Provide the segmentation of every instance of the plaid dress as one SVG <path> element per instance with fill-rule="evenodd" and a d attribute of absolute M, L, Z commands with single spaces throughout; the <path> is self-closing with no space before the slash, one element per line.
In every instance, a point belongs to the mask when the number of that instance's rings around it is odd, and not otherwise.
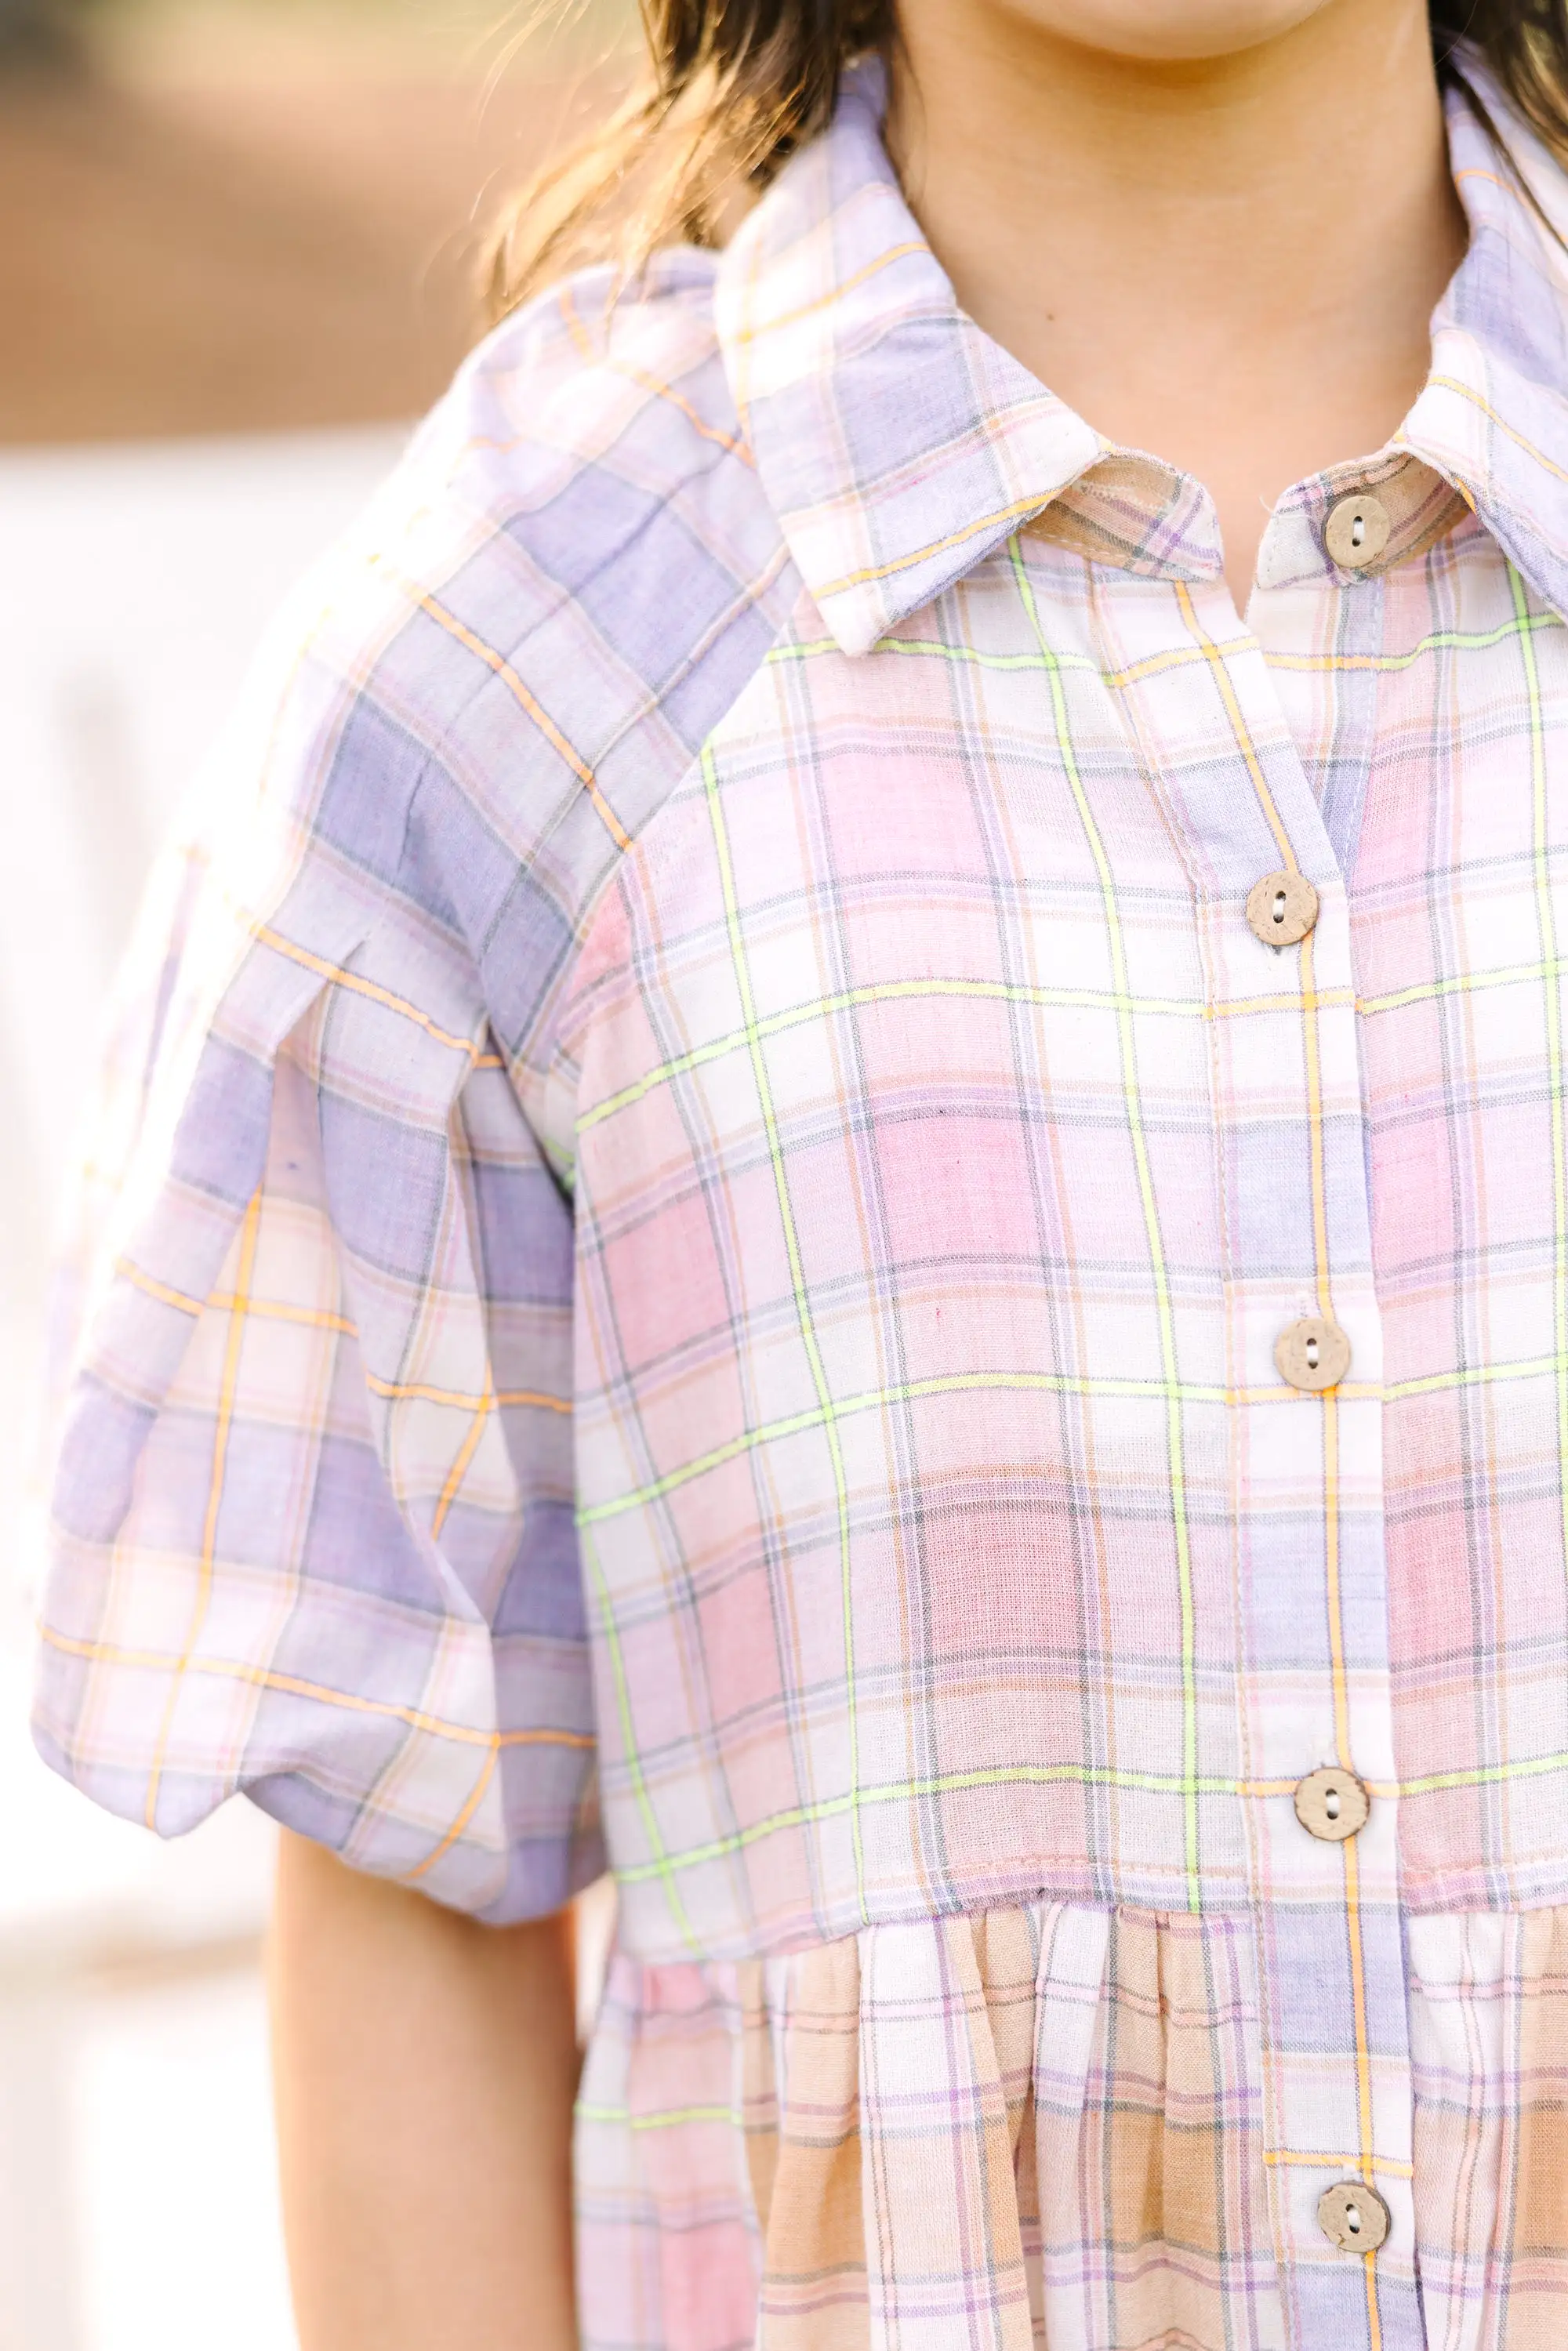
<path fill-rule="evenodd" d="M 497 1922 L 548 1911 L 611 1865 L 621 1919 L 578 2126 L 582 2335 L 592 2351 L 1559 2351 L 1568 2337 L 1568 190 L 1522 129 L 1500 156 L 1459 97 L 1448 122 L 1470 247 L 1434 322 L 1430 379 L 1394 441 L 1281 498 L 1240 619 L 1202 486 L 1095 433 L 961 315 L 882 152 L 876 74 L 863 69 L 722 256 L 674 252 L 629 290 L 580 276 L 476 352 L 361 528 L 287 614 L 142 925 L 86 1178 L 36 1724 L 44 1754 L 99 1802 L 176 1834 L 237 1790 L 353 1863 Z M 1259 886 L 1316 918 L 1281 945 L 1253 928 Z"/>

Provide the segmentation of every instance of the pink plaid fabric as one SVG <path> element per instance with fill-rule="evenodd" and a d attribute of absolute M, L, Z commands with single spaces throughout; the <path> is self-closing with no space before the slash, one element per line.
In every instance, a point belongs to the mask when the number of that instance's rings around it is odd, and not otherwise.
<path fill-rule="evenodd" d="M 1568 267 L 1513 176 L 1568 226 L 1560 175 L 1521 130 L 1503 159 L 1456 94 L 1449 139 L 1472 242 L 1434 325 L 1431 377 L 1396 439 L 1280 501 L 1245 621 L 1229 600 L 1207 494 L 1151 458 L 1112 448 L 960 316 L 880 148 L 876 76 L 862 72 L 722 256 L 669 256 L 633 295 L 581 278 L 491 339 L 281 645 L 228 754 L 235 781 L 150 919 L 84 1221 L 82 1335 L 62 1450 L 37 1720 L 44 1752 L 99 1800 L 175 1833 L 237 1789 L 364 1866 L 495 1919 L 547 1909 L 611 1860 L 622 1923 L 580 2114 L 583 2336 L 592 2351 L 1544 2351 L 1568 2335 L 1568 1149 L 1561 947 L 1568 895 Z M 1251 884 L 1285 867 L 1316 885 L 1321 916 L 1299 946 L 1261 945 L 1244 916 Z M 1283 1384 L 1275 1338 L 1312 1313 L 1349 1334 L 1350 1372 L 1322 1395 Z M 1371 1817 L 1343 1844 L 1308 1835 L 1292 1794 L 1322 1765 L 1360 1775 Z M 1392 520 L 1377 562 L 1343 571 L 1322 536 L 1338 497 L 1372 489 Z M 1317 2221 L 1326 2188 L 1374 2187 L 1391 2223 L 1379 2251 L 1341 2252 Z"/>

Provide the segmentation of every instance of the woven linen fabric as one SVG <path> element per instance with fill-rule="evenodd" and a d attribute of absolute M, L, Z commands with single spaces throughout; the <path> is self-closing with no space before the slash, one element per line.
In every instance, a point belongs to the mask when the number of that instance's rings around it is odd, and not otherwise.
<path fill-rule="evenodd" d="M 61 1447 L 36 1720 L 44 1754 L 101 1802 L 177 1834 L 237 1790 L 359 1865 L 494 1921 L 543 1913 L 610 1863 L 621 1924 L 579 2112 L 580 2253 L 587 2351 L 1545 2351 L 1568 2337 L 1568 1144 L 1563 991 L 1568 886 L 1568 278 L 1560 173 L 1490 91 L 1509 157 L 1455 95 L 1448 138 L 1470 246 L 1435 319 L 1428 381 L 1396 438 L 1280 499 L 1243 620 L 1200 484 L 1102 438 L 962 317 L 881 149 L 878 76 L 862 69 L 722 256 L 668 255 L 635 287 L 580 277 L 490 339 L 357 533 L 286 617 L 220 761 L 199 837 L 170 859 L 128 977 L 68 1294 L 78 1335 Z M 1286 1384 L 1274 1343 L 1310 1315 L 1349 1335 L 1349 1372 L 1322 1395 Z M 1308 1834 L 1294 1792 L 1320 1767 L 1360 1777 L 1370 1817 L 1339 1843 Z M 1285 949 L 1253 935 L 1248 893 L 1281 871 L 1314 885 L 1316 926 Z M 1319 2199 L 1347 2181 L 1383 2199 L 1386 2241 L 1347 2253 L 1319 2225 Z M 1323 536 L 1340 498 L 1373 495 L 1390 520 L 1375 561 L 1342 569 Z"/>

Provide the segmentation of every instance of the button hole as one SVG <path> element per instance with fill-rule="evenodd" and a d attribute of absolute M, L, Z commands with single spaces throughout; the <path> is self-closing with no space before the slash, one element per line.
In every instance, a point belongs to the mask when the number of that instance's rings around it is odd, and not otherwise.
<path fill-rule="evenodd" d="M 1365 533 L 1365 524 L 1364 517 L 1359 511 L 1353 519 L 1351 533 L 1351 543 L 1354 548 L 1358 549 L 1364 544 Z"/>
<path fill-rule="evenodd" d="M 1315 1335 L 1306 1341 L 1306 1357 L 1309 1369 L 1314 1372 L 1319 1368 L 1319 1343 Z"/>
<path fill-rule="evenodd" d="M 1325 1793 L 1325 1811 L 1329 1820 L 1337 1821 L 1341 1813 L 1341 1803 L 1340 1793 L 1336 1788 L 1330 1788 Z"/>
<path fill-rule="evenodd" d="M 1351 2234 L 1359 2234 L 1362 2225 L 1362 2220 L 1359 2210 L 1354 2205 L 1350 2205 L 1346 2212 L 1346 2225 Z"/>
<path fill-rule="evenodd" d="M 1279 890 L 1275 896 L 1272 918 L 1275 925 L 1282 925 L 1286 917 L 1287 906 L 1286 893 L 1282 890 Z"/>

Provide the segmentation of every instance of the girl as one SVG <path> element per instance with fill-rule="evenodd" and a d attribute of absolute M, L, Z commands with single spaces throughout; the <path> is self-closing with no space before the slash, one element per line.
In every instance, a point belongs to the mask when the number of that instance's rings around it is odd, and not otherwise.
<path fill-rule="evenodd" d="M 1275 2351 L 1552 2346 L 1568 2328 L 1568 1149 L 1563 946 L 1568 924 L 1568 16 L 1548 1 L 1070 0 L 648 0 L 657 92 L 507 259 L 506 318 L 279 641 L 200 851 L 167 870 L 96 1167 L 95 1276 L 61 1458 L 37 1720 L 44 1752 L 99 1801 L 177 1834 L 239 1788 L 285 1823 L 276 1972 L 281 2138 L 305 2351 Z M 621 1921 L 576 2116 L 577 2310 L 568 2278 L 568 2107 L 575 2071 L 563 1907 L 609 1860 Z M 595 170 L 641 192 L 646 235 L 536 294 L 596 222 Z"/>

